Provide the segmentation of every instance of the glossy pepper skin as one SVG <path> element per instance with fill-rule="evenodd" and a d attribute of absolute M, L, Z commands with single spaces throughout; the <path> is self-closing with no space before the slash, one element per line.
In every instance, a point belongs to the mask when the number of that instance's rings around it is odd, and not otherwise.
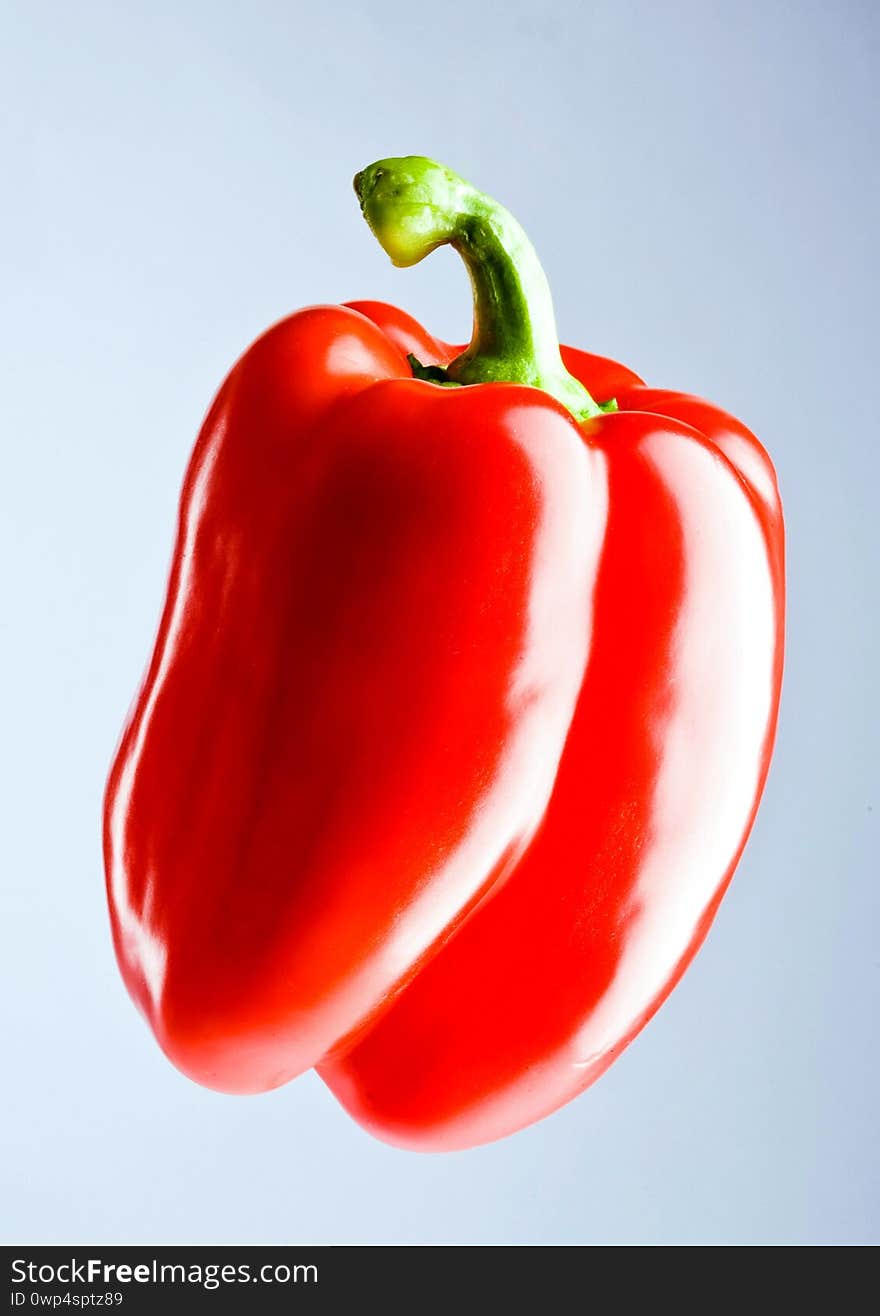
<path fill-rule="evenodd" d="M 748 836 L 769 765 L 781 684 L 784 604 L 783 524 L 773 466 L 752 433 L 717 408 L 687 395 L 648 388 L 625 366 L 557 346 L 549 293 L 531 247 L 509 214 L 432 161 L 381 161 L 355 180 L 365 217 L 396 264 L 410 264 L 449 241 L 467 261 L 475 291 L 475 337 L 463 352 L 433 338 L 399 310 L 369 302 L 299 312 L 261 338 L 230 373 L 206 421 L 187 474 L 168 598 L 154 654 L 111 772 L 104 823 L 108 889 L 116 950 L 126 982 L 171 1060 L 198 1081 L 230 1092 L 262 1091 L 314 1065 L 351 1114 L 379 1138 L 422 1151 L 466 1147 L 507 1135 L 556 1109 L 599 1077 L 661 1004 L 701 945 Z"/>

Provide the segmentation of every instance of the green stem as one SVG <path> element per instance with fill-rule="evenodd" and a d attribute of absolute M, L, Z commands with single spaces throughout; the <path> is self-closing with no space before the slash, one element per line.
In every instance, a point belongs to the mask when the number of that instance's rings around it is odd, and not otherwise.
<path fill-rule="evenodd" d="M 437 247 L 448 243 L 462 256 L 469 273 L 474 295 L 474 327 L 470 345 L 447 368 L 445 374 L 452 383 L 514 382 L 539 387 L 557 399 L 579 420 L 595 416 L 604 410 L 566 369 L 561 359 L 550 290 L 534 250 L 520 225 L 506 209 L 445 167 L 421 156 L 381 160 L 356 175 L 354 185 L 365 217 L 374 234 L 395 265 L 405 267 L 416 264 Z"/>

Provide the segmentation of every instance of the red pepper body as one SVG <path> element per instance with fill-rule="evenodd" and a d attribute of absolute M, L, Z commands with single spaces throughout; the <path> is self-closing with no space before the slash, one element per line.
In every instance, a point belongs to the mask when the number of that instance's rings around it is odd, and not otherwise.
<path fill-rule="evenodd" d="M 609 509 L 605 544 L 597 579 L 591 640 L 577 706 L 547 811 L 539 831 L 513 872 L 423 970 L 364 1039 L 326 1059 L 319 1071 L 350 1113 L 373 1133 L 395 1144 L 425 1150 L 459 1148 L 496 1139 L 550 1113 L 598 1078 L 655 1012 L 690 963 L 708 931 L 751 827 L 767 772 L 777 716 L 782 669 L 784 582 L 782 518 L 773 468 L 761 445 L 743 425 L 709 404 L 682 394 L 649 389 L 615 363 L 564 348 L 565 365 L 598 397 L 616 396 L 620 410 L 581 426 L 584 443 L 608 465 Z M 458 350 L 415 341 L 413 323 L 376 304 L 360 305 L 411 351 L 449 358 Z"/>
<path fill-rule="evenodd" d="M 172 1061 L 201 1083 L 232 1092 L 259 1091 L 288 1081 L 369 1020 L 521 852 L 543 815 L 574 706 L 589 640 L 593 586 L 608 505 L 605 470 L 560 405 L 534 389 L 443 389 L 414 380 L 400 350 L 357 310 L 327 306 L 297 313 L 259 340 L 231 372 L 206 420 L 186 478 L 169 590 L 155 651 L 111 772 L 105 814 L 106 869 L 115 945 L 125 981 Z"/>
<path fill-rule="evenodd" d="M 266 1090 L 314 1065 L 350 1113 L 379 1138 L 420 1150 L 460 1148 L 498 1138 L 552 1112 L 599 1077 L 663 1002 L 701 945 L 743 849 L 768 770 L 780 696 L 784 619 L 783 523 L 773 466 L 753 434 L 715 406 L 684 394 L 648 388 L 622 365 L 558 345 L 549 289 L 532 247 L 512 215 L 435 161 L 412 157 L 376 162 L 354 180 L 364 217 L 393 261 L 408 266 L 448 242 L 464 257 L 474 290 L 474 337 L 463 352 L 429 336 L 410 316 L 377 302 L 302 310 L 263 335 L 231 371 L 205 422 L 186 477 L 168 594 L 154 653 L 109 776 L 103 831 L 113 942 L 126 983 L 170 1059 L 200 1083 L 233 1093 Z"/>

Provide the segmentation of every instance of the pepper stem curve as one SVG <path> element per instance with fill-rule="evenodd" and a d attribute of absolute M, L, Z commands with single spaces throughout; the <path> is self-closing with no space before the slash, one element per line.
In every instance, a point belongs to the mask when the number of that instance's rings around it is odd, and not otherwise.
<path fill-rule="evenodd" d="M 395 266 L 413 266 L 441 245 L 449 244 L 460 254 L 467 268 L 473 290 L 474 324 L 469 346 L 445 370 L 447 381 L 463 385 L 490 382 L 513 382 L 539 387 L 562 403 L 579 420 L 591 418 L 605 411 L 566 369 L 561 358 L 549 285 L 533 247 L 519 223 L 505 208 L 442 165 L 424 157 L 414 156 L 377 161 L 356 175 L 353 183 L 366 221 Z"/>

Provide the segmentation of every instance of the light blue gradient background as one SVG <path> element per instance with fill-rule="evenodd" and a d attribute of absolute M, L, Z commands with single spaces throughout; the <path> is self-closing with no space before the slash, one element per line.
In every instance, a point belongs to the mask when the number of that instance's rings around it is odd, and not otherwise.
<path fill-rule="evenodd" d="M 2 6 L 2 505 L 2 953 L 5 1069 L 0 1151 L 3 1242 L 853 1242 L 878 1240 L 878 1120 L 877 627 L 877 292 L 878 7 L 871 3 L 605 3 L 507 4 L 57 3 L 17 2 Z M 438 1157 L 396 1152 L 363 1134 L 312 1074 L 263 1098 L 229 1098 L 195 1087 L 165 1062 L 123 990 L 112 955 L 104 904 L 98 827 L 104 774 L 158 621 L 183 467 L 205 408 L 231 362 L 265 326 L 299 305 L 368 296 L 399 302 L 449 338 L 469 332 L 466 278 L 448 251 L 407 272 L 394 271 L 362 222 L 349 183 L 355 169 L 382 155 L 434 154 L 505 201 L 524 223 L 546 263 L 564 339 L 627 361 L 652 381 L 710 396 L 742 416 L 768 444 L 780 473 L 788 524 L 790 603 L 786 684 L 776 758 L 755 832 L 705 950 L 658 1018 L 594 1089 L 545 1123 L 484 1150 Z"/>

